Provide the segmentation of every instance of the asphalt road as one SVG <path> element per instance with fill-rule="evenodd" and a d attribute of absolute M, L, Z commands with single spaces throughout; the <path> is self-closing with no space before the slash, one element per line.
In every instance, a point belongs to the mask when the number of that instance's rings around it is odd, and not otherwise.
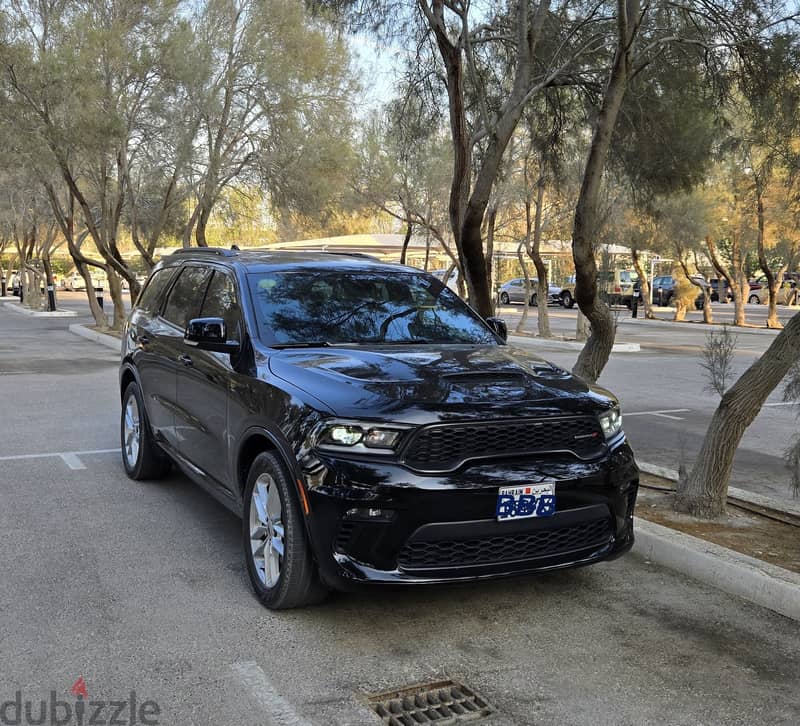
<path fill-rule="evenodd" d="M 130 482 L 118 460 L 116 357 L 111 351 L 65 332 L 70 320 L 33 320 L 0 309 L 0 485 L 3 495 L 0 511 L 0 641 L 4 658 L 0 677 L 0 719 L 5 700 L 33 701 L 33 716 L 39 715 L 39 700 L 53 697 L 75 708 L 71 687 L 82 676 L 89 700 L 118 701 L 152 701 L 145 715 L 172 726 L 311 724 L 321 726 L 380 724 L 364 705 L 364 694 L 434 679 L 454 678 L 480 692 L 497 710 L 487 724 L 795 724 L 799 710 L 800 634 L 797 624 L 631 556 L 579 571 L 499 582 L 405 590 L 379 589 L 336 596 L 324 605 L 302 611 L 272 613 L 262 608 L 248 590 L 240 543 L 240 522 L 179 474 L 159 484 Z M 621 362 L 616 355 L 608 369 L 613 372 Z M 100 713 L 109 723 L 111 706 Z"/>

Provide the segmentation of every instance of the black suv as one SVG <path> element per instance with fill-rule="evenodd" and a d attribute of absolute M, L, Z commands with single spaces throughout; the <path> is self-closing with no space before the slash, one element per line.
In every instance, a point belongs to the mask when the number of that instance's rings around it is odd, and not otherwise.
<path fill-rule="evenodd" d="M 157 265 L 133 308 L 124 331 L 120 377 L 122 458 L 127 474 L 136 480 L 164 476 L 172 463 L 242 518 L 246 568 L 262 603 L 278 609 L 319 601 L 329 587 L 343 589 L 358 583 L 427 583 L 484 578 L 583 565 L 615 557 L 631 548 L 638 470 L 624 435 L 616 398 L 529 353 L 506 345 L 503 321 L 481 318 L 436 278 L 421 271 L 355 255 L 207 249 L 179 251 Z"/>

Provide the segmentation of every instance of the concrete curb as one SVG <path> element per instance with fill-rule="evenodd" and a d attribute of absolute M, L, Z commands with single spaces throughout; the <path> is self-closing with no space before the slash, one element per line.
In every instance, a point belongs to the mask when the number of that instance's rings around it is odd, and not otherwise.
<path fill-rule="evenodd" d="M 19 314 L 27 315 L 31 317 L 46 317 L 50 318 L 67 317 L 77 317 L 80 315 L 75 311 L 64 310 L 48 311 L 35 311 L 23 306 L 18 302 L 8 302 L 4 303 L 4 307 Z"/>
<path fill-rule="evenodd" d="M 790 501 L 764 495 L 733 487 L 729 487 L 728 492 L 729 498 L 742 501 L 766 509 L 770 509 L 800 518 L 800 501 Z M 678 481 L 678 471 L 645 462 L 637 461 L 640 471 L 673 481 Z"/>
<path fill-rule="evenodd" d="M 800 575 L 729 549 L 648 521 L 637 518 L 635 523 L 636 539 L 633 552 L 646 559 L 674 570 L 792 619 L 800 622 Z"/>
<path fill-rule="evenodd" d="M 584 343 L 575 341 L 568 341 L 536 337 L 509 335 L 508 342 L 517 345 L 558 350 L 580 351 L 584 347 Z M 640 344 L 636 343 L 615 343 L 612 348 L 612 353 L 626 353 L 641 352 Z"/>
<path fill-rule="evenodd" d="M 652 329 L 667 328 L 685 330 L 688 328 L 695 329 L 701 329 L 707 331 L 719 331 L 722 326 L 720 323 L 710 325 L 697 321 L 690 321 L 678 322 L 660 319 L 650 320 L 643 318 L 634 319 L 627 317 L 620 317 L 617 322 L 624 325 L 629 325 L 648 326 Z M 737 327 L 729 324 L 729 329 L 736 334 L 756 334 L 776 336 L 781 330 L 762 327 Z M 800 312 L 799 309 L 793 312 Z"/>
<path fill-rule="evenodd" d="M 5 296 L 0 296 L 0 302 L 19 302 L 19 298 L 17 296 L 7 295 Z"/>
<path fill-rule="evenodd" d="M 121 340 L 113 336 L 105 334 L 92 330 L 81 324 L 70 324 L 69 331 L 74 334 L 99 344 L 103 345 L 112 349 L 119 353 L 121 352 Z"/>

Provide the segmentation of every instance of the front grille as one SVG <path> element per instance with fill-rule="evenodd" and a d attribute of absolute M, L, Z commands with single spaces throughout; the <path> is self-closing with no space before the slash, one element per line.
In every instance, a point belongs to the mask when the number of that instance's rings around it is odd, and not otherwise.
<path fill-rule="evenodd" d="M 612 539 L 611 520 L 602 519 L 559 528 L 481 538 L 432 541 L 419 540 L 406 542 L 398 558 L 400 568 L 405 570 L 460 567 L 518 562 L 563 554 L 579 550 L 601 547 Z"/>
<path fill-rule="evenodd" d="M 456 467 L 465 461 L 473 458 L 554 451 L 570 451 L 583 458 L 590 458 L 601 453 L 604 440 L 597 420 L 592 417 L 571 417 L 566 418 L 464 423 L 428 426 L 421 429 L 413 436 L 404 454 L 404 461 L 413 468 L 424 470 L 448 470 Z"/>

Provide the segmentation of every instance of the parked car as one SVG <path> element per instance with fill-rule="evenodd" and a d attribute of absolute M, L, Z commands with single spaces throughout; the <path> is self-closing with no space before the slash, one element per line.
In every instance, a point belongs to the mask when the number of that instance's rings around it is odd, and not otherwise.
<path fill-rule="evenodd" d="M 633 271 L 627 270 L 599 271 L 597 281 L 599 295 L 610 305 L 624 305 L 631 308 L 633 296 L 639 294 L 638 275 Z M 576 279 L 575 275 L 571 275 L 560 288 L 559 297 L 563 306 L 571 309 L 575 303 L 575 289 Z"/>
<path fill-rule="evenodd" d="M 178 251 L 157 264 L 123 329 L 120 374 L 122 464 L 131 479 L 158 479 L 174 465 L 243 519 L 242 540 L 247 573 L 258 598 L 270 608 L 296 607 L 321 599 L 328 588 L 350 588 L 360 583 L 417 584 L 487 578 L 572 567 L 614 558 L 631 549 L 638 474 L 615 396 L 505 342 L 506 326 L 499 318 L 483 319 L 431 274 L 365 257 L 339 254 L 241 251 L 207 248 Z"/>
<path fill-rule="evenodd" d="M 794 304 L 798 304 L 798 298 L 797 283 L 793 280 L 787 280 L 785 279 L 777 291 L 776 298 L 776 303 L 781 305 Z M 768 304 L 769 300 L 769 289 L 766 284 L 755 292 L 751 292 L 747 302 L 754 304 Z"/>
<path fill-rule="evenodd" d="M 723 292 L 723 294 L 721 302 L 725 303 L 729 302 L 734 298 L 726 279 L 712 278 L 706 281 L 707 287 L 710 291 L 710 298 L 711 302 L 720 302 L 720 288 Z M 695 307 L 699 310 L 703 309 L 703 299 L 704 293 L 700 292 L 695 300 Z M 703 281 L 699 275 L 694 278 Z"/>
<path fill-rule="evenodd" d="M 661 306 L 669 306 L 675 294 L 677 282 L 670 274 L 666 276 L 658 276 L 653 279 L 652 290 L 652 299 L 655 304 Z"/>
<path fill-rule="evenodd" d="M 504 283 L 500 288 L 499 296 L 501 304 L 518 303 L 524 303 L 526 300 L 526 283 L 524 278 L 515 278 Z M 561 305 L 561 300 L 560 296 L 561 288 L 550 283 L 548 286 L 549 294 L 547 305 Z M 531 278 L 531 287 L 532 293 L 528 304 L 535 307 L 538 303 L 538 293 L 537 288 L 538 282 L 538 278 Z"/>
<path fill-rule="evenodd" d="M 84 278 L 78 272 L 74 272 L 64 278 L 64 289 L 71 292 L 86 290 L 86 284 Z"/>

